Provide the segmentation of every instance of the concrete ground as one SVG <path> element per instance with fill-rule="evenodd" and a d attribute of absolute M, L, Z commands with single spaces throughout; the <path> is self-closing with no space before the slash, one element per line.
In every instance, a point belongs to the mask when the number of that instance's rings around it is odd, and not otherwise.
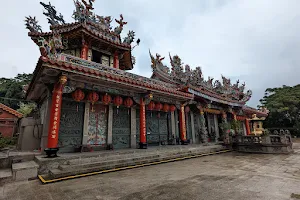
<path fill-rule="evenodd" d="M 300 192 L 300 144 L 297 144 L 295 154 L 287 155 L 243 154 L 234 152 L 169 163 L 123 171 L 93 176 L 45 185 L 42 185 L 38 180 L 34 181 L 7 184 L 0 189 L 0 199 L 19 200 L 70 200 L 113 200 L 117 199 L 124 200 L 138 200 L 145 199 L 149 200 L 174 199 L 186 199 L 190 200 L 194 199 L 217 200 L 253 200 L 257 199 L 270 200 L 278 200 L 293 199 L 292 196 L 296 197 Z"/>

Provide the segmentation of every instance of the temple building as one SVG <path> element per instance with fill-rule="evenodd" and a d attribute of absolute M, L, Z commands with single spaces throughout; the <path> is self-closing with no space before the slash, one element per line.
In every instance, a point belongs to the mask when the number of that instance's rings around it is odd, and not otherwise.
<path fill-rule="evenodd" d="M 171 68 L 163 64 L 164 58 L 157 54 L 153 55 L 149 51 L 152 64 L 153 75 L 148 78 L 128 72 L 134 68 L 135 60 L 132 54 L 133 49 L 139 44 L 140 40 L 135 41 L 135 32 L 130 30 L 125 38 L 121 38 L 122 29 L 127 23 L 121 14 L 115 21 L 117 27 L 111 28 L 112 17 L 100 16 L 93 13 L 93 1 L 75 1 L 74 22 L 66 23 L 61 14 L 57 15 L 56 7 L 42 3 L 50 26 L 50 32 L 43 32 L 35 17 L 26 17 L 26 27 L 29 31 L 28 35 L 39 48 L 41 55 L 38 60 L 33 79 L 27 91 L 26 100 L 33 100 L 39 105 L 41 121 L 43 125 L 43 132 L 41 142 L 41 148 L 51 153 L 60 152 L 71 152 L 80 151 L 84 147 L 91 147 L 97 149 L 141 148 L 145 149 L 149 146 L 162 145 L 179 145 L 198 144 L 222 141 L 225 133 L 231 130 L 236 134 L 251 134 L 249 120 L 254 113 L 265 118 L 268 113 L 245 106 L 246 102 L 251 98 L 251 90 L 245 91 L 245 84 L 239 85 L 239 80 L 232 85 L 231 80 L 222 76 L 222 81 L 209 78 L 205 81 L 200 66 L 193 70 L 187 65 L 183 66 L 181 59 L 176 55 L 170 56 Z"/>

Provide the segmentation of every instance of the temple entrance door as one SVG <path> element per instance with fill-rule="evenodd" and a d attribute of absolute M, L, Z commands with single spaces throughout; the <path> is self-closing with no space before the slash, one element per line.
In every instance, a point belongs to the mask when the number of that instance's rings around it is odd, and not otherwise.
<path fill-rule="evenodd" d="M 107 127 L 108 123 L 107 119 L 108 115 L 108 110 L 107 106 L 101 105 L 102 104 L 97 104 L 93 106 L 94 113 L 90 108 L 89 116 L 88 133 L 88 137 L 87 144 L 90 145 L 104 146 L 106 145 L 107 137 L 107 131 L 108 131 Z"/>
<path fill-rule="evenodd" d="M 114 106 L 113 113 L 113 122 L 112 135 L 113 147 L 117 149 L 124 148 L 130 148 L 130 137 L 131 129 L 130 122 L 131 124 L 130 115 L 130 109 L 123 107 L 119 107 L 118 109 L 115 107 Z"/>
<path fill-rule="evenodd" d="M 84 103 L 79 103 L 65 99 L 62 100 L 61 116 L 59 134 L 59 139 L 58 144 L 60 148 L 59 152 L 74 152 L 79 149 L 82 143 L 83 132 L 84 110 Z"/>
<path fill-rule="evenodd" d="M 168 120 L 167 113 L 163 112 L 152 111 L 152 113 L 151 115 L 151 111 L 147 111 L 146 118 L 146 126 L 147 132 L 146 130 L 147 136 L 147 142 L 149 146 L 154 146 L 159 145 L 163 143 L 167 144 L 168 138 Z"/>

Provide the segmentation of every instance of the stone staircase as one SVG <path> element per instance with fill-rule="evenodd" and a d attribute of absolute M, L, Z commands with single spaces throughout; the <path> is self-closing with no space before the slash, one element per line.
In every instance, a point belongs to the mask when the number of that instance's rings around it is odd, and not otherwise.
<path fill-rule="evenodd" d="M 5 153 L 1 152 L 0 157 L 0 186 L 10 182 L 28 180 L 37 178 L 38 168 L 39 167 L 33 160 L 36 154 L 35 153 L 27 152 L 7 152 Z"/>
<path fill-rule="evenodd" d="M 42 176 L 45 181 L 69 177 L 72 176 L 80 176 L 83 174 L 92 175 L 88 173 L 100 172 L 105 170 L 112 171 L 129 168 L 133 168 L 143 166 L 184 159 L 192 157 L 196 157 L 204 155 L 217 153 L 226 150 L 226 148 L 220 145 L 201 146 L 199 145 L 197 146 L 190 145 L 186 146 L 176 146 L 170 147 L 170 146 L 159 148 L 150 148 L 146 150 L 129 150 L 109 152 L 97 154 L 93 156 L 90 155 L 86 157 L 83 152 L 80 157 L 75 157 L 70 156 L 69 159 L 66 155 L 64 160 L 62 160 L 63 155 L 59 158 L 60 162 L 56 167 L 49 168 L 48 173 Z"/>

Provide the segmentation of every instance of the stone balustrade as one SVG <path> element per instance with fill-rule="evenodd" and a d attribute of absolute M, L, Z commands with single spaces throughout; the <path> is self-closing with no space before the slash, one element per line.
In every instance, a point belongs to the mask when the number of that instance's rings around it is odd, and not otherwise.
<path fill-rule="evenodd" d="M 291 136 L 289 132 L 283 131 L 279 131 L 281 132 L 275 132 L 275 134 L 269 135 L 254 136 L 250 135 L 246 136 L 239 135 L 235 136 L 231 136 L 230 141 L 231 141 L 229 145 L 232 146 L 233 149 L 237 151 L 243 152 L 260 153 L 292 153 L 293 151 L 292 144 L 292 140 Z"/>

